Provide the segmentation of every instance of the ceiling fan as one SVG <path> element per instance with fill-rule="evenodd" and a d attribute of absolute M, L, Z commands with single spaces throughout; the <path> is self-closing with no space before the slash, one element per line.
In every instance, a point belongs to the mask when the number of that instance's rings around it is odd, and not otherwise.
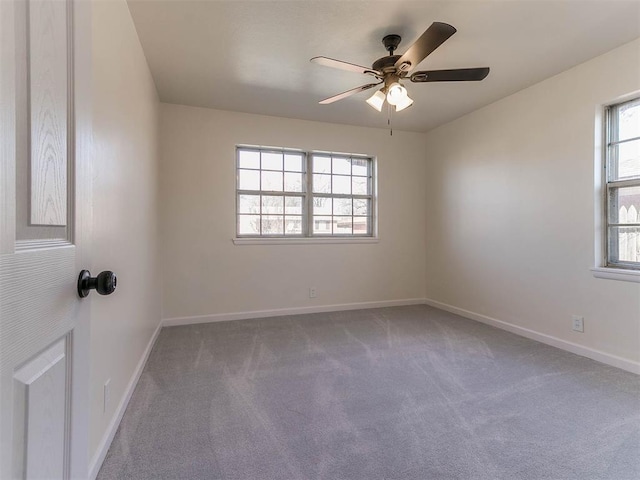
<path fill-rule="evenodd" d="M 408 96 L 407 90 L 400 81 L 406 78 L 415 83 L 434 82 L 467 81 L 480 81 L 488 75 L 490 69 L 486 67 L 443 70 L 417 71 L 410 74 L 414 68 L 456 32 L 455 28 L 448 24 L 440 22 L 434 22 L 403 55 L 393 55 L 401 40 L 399 35 L 393 34 L 385 36 L 382 41 L 389 55 L 376 60 L 370 68 L 322 56 L 313 57 L 310 61 L 317 64 L 339 69 L 371 75 L 377 79 L 377 83 L 371 83 L 354 88 L 320 101 L 319 104 L 329 104 L 383 84 L 385 85 L 367 100 L 367 103 L 377 110 L 382 111 L 385 100 L 398 111 L 403 110 L 413 104 L 413 100 Z"/>

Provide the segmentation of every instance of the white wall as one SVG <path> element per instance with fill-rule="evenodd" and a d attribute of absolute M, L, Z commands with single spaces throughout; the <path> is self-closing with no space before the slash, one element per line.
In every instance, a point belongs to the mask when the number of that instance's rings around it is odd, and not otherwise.
<path fill-rule="evenodd" d="M 161 254 L 163 269 L 163 315 L 165 319 L 263 310 L 403 299 L 422 298 L 425 290 L 425 189 L 424 134 L 396 132 L 391 137 L 387 130 L 344 126 L 182 106 L 162 104 L 160 135 L 161 161 Z M 237 144 L 264 145 L 376 155 L 378 162 L 379 216 L 379 244 L 250 245 L 233 245 L 232 240 L 235 234 L 235 148 Z M 317 288 L 317 299 L 308 299 L 308 289 L 312 286 Z"/>
<path fill-rule="evenodd" d="M 91 394 L 90 455 L 95 456 L 105 436 L 137 366 L 160 320 L 160 299 L 159 270 L 157 264 L 157 136 L 159 101 L 126 2 L 109 0 L 93 2 L 93 120 L 95 153 L 93 167 L 93 233 L 91 270 L 94 275 L 103 270 L 113 270 L 118 276 L 118 289 L 108 298 L 93 293 L 90 298 L 92 310 L 91 341 Z M 103 414 L 103 383 L 110 378 L 111 400 Z"/>
<path fill-rule="evenodd" d="M 594 205 L 595 159 L 600 156 L 595 119 L 603 104 L 640 89 L 640 41 L 635 41 L 427 133 L 427 290 L 428 298 L 636 362 L 640 360 L 640 284 L 594 278 L 589 269 L 594 266 L 595 250 Z M 571 331 L 571 314 L 584 315 L 585 333 Z"/>

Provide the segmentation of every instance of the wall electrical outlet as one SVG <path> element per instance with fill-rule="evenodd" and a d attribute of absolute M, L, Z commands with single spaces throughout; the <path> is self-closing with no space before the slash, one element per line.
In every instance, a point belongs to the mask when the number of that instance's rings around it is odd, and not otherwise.
<path fill-rule="evenodd" d="M 582 316 L 574 315 L 572 317 L 572 329 L 575 331 L 580 332 L 584 332 L 584 319 Z"/>
<path fill-rule="evenodd" d="M 106 413 L 108 405 L 109 405 L 110 401 L 110 379 L 109 379 L 104 383 L 103 390 L 103 413 Z"/>
<path fill-rule="evenodd" d="M 309 298 L 316 298 L 317 296 L 316 287 L 310 287 L 309 290 Z"/>

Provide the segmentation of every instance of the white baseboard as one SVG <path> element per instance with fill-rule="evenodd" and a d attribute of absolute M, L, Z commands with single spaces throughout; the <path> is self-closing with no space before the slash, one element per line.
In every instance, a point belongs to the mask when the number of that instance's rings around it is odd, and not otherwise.
<path fill-rule="evenodd" d="M 97 451 L 91 460 L 89 468 L 89 480 L 95 480 L 97 476 L 111 444 L 122 419 L 131 397 L 146 363 L 150 353 L 156 341 L 162 326 L 162 322 L 160 322 L 153 334 L 128 384 L 124 394 L 104 435 Z"/>
<path fill-rule="evenodd" d="M 549 335 L 541 333 L 500 320 L 430 299 L 425 299 L 424 304 L 443 310 L 483 323 L 499 328 L 524 337 L 579 355 L 640 375 L 640 363 L 577 344 Z"/>
<path fill-rule="evenodd" d="M 299 307 L 265 310 L 259 310 L 242 312 L 171 318 L 164 319 L 162 325 L 166 327 L 224 321 L 239 320 L 280 316 L 304 314 L 377 308 L 423 304 L 425 304 L 425 298 L 413 298 L 409 299 L 391 300 L 328 305 L 304 307 Z"/>

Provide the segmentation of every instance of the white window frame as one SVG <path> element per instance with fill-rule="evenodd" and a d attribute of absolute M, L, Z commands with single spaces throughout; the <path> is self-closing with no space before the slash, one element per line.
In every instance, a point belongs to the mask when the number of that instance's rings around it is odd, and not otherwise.
<path fill-rule="evenodd" d="M 375 157 L 368 155 L 335 152 L 313 151 L 306 151 L 297 149 L 277 147 L 265 147 L 246 145 L 236 145 L 236 177 L 235 202 L 235 235 L 233 242 L 240 245 L 247 244 L 261 244 L 265 243 L 276 244 L 318 243 L 377 243 L 377 163 Z M 303 156 L 303 181 L 305 188 L 303 192 L 276 192 L 261 190 L 241 190 L 239 185 L 240 177 L 240 151 L 275 152 L 284 154 L 291 153 Z M 259 195 L 266 193 L 271 196 L 302 196 L 302 234 L 239 234 L 240 220 L 239 198 L 241 194 Z M 363 159 L 368 161 L 369 193 L 365 195 L 318 193 L 313 193 L 313 162 L 315 156 L 330 157 L 346 157 L 352 159 Z M 343 234 L 337 233 L 323 234 L 313 233 L 313 200 L 320 197 L 325 198 L 344 198 L 365 199 L 369 201 L 368 232 L 361 234 Z"/>
<path fill-rule="evenodd" d="M 612 227 L 640 227 L 640 223 L 625 223 L 611 222 L 612 210 L 618 206 L 612 204 L 611 190 L 622 187 L 640 187 L 640 177 L 636 177 L 621 179 L 617 179 L 617 165 L 615 157 L 615 146 L 624 143 L 640 140 L 640 136 L 618 141 L 617 122 L 618 117 L 617 112 L 620 107 L 630 103 L 639 101 L 640 97 L 635 97 L 606 106 L 604 110 L 603 122 L 604 136 L 603 173 L 602 188 L 603 194 L 602 203 L 602 252 L 603 256 L 601 266 L 593 269 L 595 277 L 635 282 L 640 282 L 640 262 L 618 261 L 616 251 L 618 243 L 612 236 L 613 231 Z"/>

